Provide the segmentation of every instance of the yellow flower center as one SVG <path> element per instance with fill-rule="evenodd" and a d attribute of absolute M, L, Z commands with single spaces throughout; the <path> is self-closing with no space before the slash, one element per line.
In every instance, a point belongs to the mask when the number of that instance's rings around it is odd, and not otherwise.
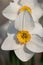
<path fill-rule="evenodd" d="M 20 14 L 21 12 L 26 10 L 27 11 L 31 14 L 32 12 L 31 8 L 27 6 L 22 6 L 19 10 Z"/>
<path fill-rule="evenodd" d="M 29 40 L 30 42 L 31 36 L 31 34 L 27 31 L 21 30 L 23 31 L 19 31 L 17 34 L 17 39 L 19 43 L 26 44 Z"/>

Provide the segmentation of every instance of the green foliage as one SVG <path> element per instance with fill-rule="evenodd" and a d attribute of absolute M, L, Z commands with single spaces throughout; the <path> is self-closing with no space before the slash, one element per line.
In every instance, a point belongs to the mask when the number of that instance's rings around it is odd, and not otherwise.
<path fill-rule="evenodd" d="M 33 57 L 32 58 L 32 59 L 26 62 L 23 62 L 18 59 L 15 54 L 14 51 L 10 51 L 9 54 L 9 58 L 6 62 L 6 65 L 39 65 L 43 65 L 43 52 L 41 58 L 36 64 L 35 64 L 36 60 L 37 62 L 38 56 L 37 59 L 35 59 L 36 55 Z M 3 62 L 0 62 L 0 65 L 3 65 L 1 63 Z"/>

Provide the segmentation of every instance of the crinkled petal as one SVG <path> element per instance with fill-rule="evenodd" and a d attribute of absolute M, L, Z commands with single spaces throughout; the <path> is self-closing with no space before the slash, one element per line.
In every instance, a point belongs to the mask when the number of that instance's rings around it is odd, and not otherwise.
<path fill-rule="evenodd" d="M 34 35 L 33 34 L 31 41 L 27 43 L 26 47 L 31 51 L 37 53 L 43 52 L 43 42 L 40 36 Z"/>
<path fill-rule="evenodd" d="M 42 37 L 43 37 L 43 30 L 41 24 L 37 23 L 35 23 L 35 27 L 34 28 L 31 32 L 31 34 L 36 34 Z"/>
<path fill-rule="evenodd" d="M 14 38 L 14 34 L 8 34 L 8 36 L 4 41 L 1 47 L 2 50 L 11 50 L 16 49 L 20 47 L 20 43 L 19 45 Z"/>
<path fill-rule="evenodd" d="M 38 22 L 39 18 L 42 16 L 42 12 L 43 12 L 41 8 L 37 6 L 33 8 L 32 11 L 32 16 L 34 21 L 37 22 Z"/>
<path fill-rule="evenodd" d="M 19 30 L 28 30 L 28 31 L 33 29 L 34 27 L 34 22 L 31 15 L 29 15 L 31 14 L 26 11 L 24 11 L 20 13 L 17 18 L 15 22 L 15 28 Z"/>
<path fill-rule="evenodd" d="M 23 45 L 22 47 L 16 50 L 14 50 L 14 51 L 16 55 L 21 61 L 25 62 L 29 60 L 33 57 L 34 53 L 30 51 L 25 48 L 24 47 Z"/>
<path fill-rule="evenodd" d="M 2 11 L 4 12 L 2 12 L 5 17 L 11 20 L 15 20 L 18 14 L 18 11 L 20 7 L 21 6 L 16 3 L 14 3 L 10 2 L 10 4 Z"/>

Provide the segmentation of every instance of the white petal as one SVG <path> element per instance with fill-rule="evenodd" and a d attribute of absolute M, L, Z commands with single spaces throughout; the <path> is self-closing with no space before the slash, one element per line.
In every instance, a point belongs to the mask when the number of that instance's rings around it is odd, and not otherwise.
<path fill-rule="evenodd" d="M 42 38 L 43 36 L 42 37 L 43 34 L 43 30 L 41 24 L 37 23 L 35 23 L 35 27 L 34 28 L 31 32 L 31 34 L 36 34 L 41 36 Z"/>
<path fill-rule="evenodd" d="M 14 51 L 16 55 L 21 61 L 25 62 L 31 59 L 34 54 L 34 53 L 30 51 L 25 48 L 24 47 L 23 45 L 22 47 L 16 50 L 14 50 Z"/>
<path fill-rule="evenodd" d="M 26 11 L 22 12 L 21 12 L 18 16 L 15 22 L 15 28 L 19 30 L 32 30 L 34 27 L 34 23 L 31 15 L 29 15 L 31 14 Z"/>
<path fill-rule="evenodd" d="M 34 0 L 21 0 L 20 3 L 20 4 L 29 6 L 31 8 L 35 7 L 34 6 Z"/>
<path fill-rule="evenodd" d="M 32 16 L 34 21 L 37 22 L 42 15 L 42 11 L 43 12 L 41 8 L 37 6 L 35 6 L 32 10 Z"/>
<path fill-rule="evenodd" d="M 15 30 L 14 22 L 10 21 L 9 20 L 9 24 L 8 31 L 7 32 L 11 34 L 13 34 L 17 32 L 16 28 Z"/>
<path fill-rule="evenodd" d="M 28 42 L 26 46 L 30 51 L 37 53 L 43 52 L 43 43 L 42 39 L 38 36 L 37 35 L 33 35 L 32 39 L 29 44 Z"/>
<path fill-rule="evenodd" d="M 10 4 L 2 11 L 4 12 L 2 12 L 5 17 L 11 20 L 15 20 L 17 16 L 18 11 L 20 7 L 17 3 L 14 3 L 10 2 Z"/>
<path fill-rule="evenodd" d="M 14 41 L 14 35 L 12 34 L 8 34 L 8 36 L 4 41 L 1 47 L 2 50 L 11 50 L 19 48 L 20 46 L 16 41 L 15 39 Z"/>

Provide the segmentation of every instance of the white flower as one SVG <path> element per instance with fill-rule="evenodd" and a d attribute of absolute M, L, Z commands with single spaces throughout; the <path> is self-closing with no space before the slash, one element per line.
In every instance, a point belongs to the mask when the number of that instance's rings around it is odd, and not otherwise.
<path fill-rule="evenodd" d="M 29 12 L 25 11 L 24 13 L 24 11 L 20 13 L 17 17 L 17 20 L 16 18 L 15 24 L 13 23 L 15 25 L 15 29 L 13 29 L 14 30 L 14 34 L 12 34 L 8 33 L 8 35 L 6 39 L 4 41 L 1 47 L 3 50 L 14 50 L 14 51 L 16 55 L 21 61 L 25 62 L 32 58 L 32 55 L 33 57 L 34 53 L 38 53 L 43 52 L 43 43 L 41 39 L 42 33 L 43 33 L 42 30 L 42 26 L 38 23 L 34 23 L 32 17 Z M 12 28 L 10 26 L 9 29 L 11 29 L 10 32 L 11 30 L 12 32 Z M 13 25 L 11 26 L 14 28 Z"/>
<path fill-rule="evenodd" d="M 36 4 L 37 0 L 14 0 L 13 4 L 11 1 L 10 4 L 3 10 L 3 12 L 2 12 L 5 17 L 8 18 L 9 20 L 16 20 L 18 14 L 19 9 L 23 6 L 27 6 L 30 7 L 32 11 L 32 14 L 31 15 L 32 15 L 33 19 L 35 22 L 38 22 L 40 17 L 43 15 L 43 10 L 37 5 L 37 3 Z M 36 1 L 36 2 L 35 1 Z M 21 5 L 20 5 L 21 4 Z"/>
<path fill-rule="evenodd" d="M 16 2 L 10 2 L 10 4 L 3 10 L 2 14 L 7 18 L 10 20 L 15 20 L 18 14 L 18 11 L 21 6 L 18 4 L 18 0 L 14 1 Z"/>
<path fill-rule="evenodd" d="M 40 17 L 43 15 L 43 11 L 40 7 L 37 2 L 37 0 L 22 0 L 19 2 L 23 5 L 22 6 L 26 5 L 30 7 L 32 10 L 32 15 L 34 22 L 38 22 Z"/>

